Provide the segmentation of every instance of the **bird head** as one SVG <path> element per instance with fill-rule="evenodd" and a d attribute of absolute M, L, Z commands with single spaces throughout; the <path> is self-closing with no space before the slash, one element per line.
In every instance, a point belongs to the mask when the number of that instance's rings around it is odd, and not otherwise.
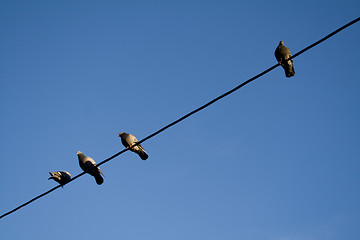
<path fill-rule="evenodd" d="M 279 45 L 284 45 L 284 41 L 280 41 Z"/>
<path fill-rule="evenodd" d="M 124 135 L 124 132 L 120 132 L 118 135 L 120 138 L 123 133 Z"/>
<path fill-rule="evenodd" d="M 86 157 L 81 151 L 77 151 L 77 155 L 79 160 L 87 158 Z"/>
<path fill-rule="evenodd" d="M 52 176 L 48 178 L 48 180 L 52 179 L 58 182 L 58 180 L 59 182 L 61 178 L 61 174 L 58 172 L 50 172 L 48 173 Z"/>
<path fill-rule="evenodd" d="M 58 172 L 50 172 L 48 173 L 52 176 L 49 179 L 49 180 L 52 179 L 59 183 L 62 186 L 67 183 L 71 180 L 71 176 L 70 173 L 69 173 L 65 171 L 60 171 Z"/>

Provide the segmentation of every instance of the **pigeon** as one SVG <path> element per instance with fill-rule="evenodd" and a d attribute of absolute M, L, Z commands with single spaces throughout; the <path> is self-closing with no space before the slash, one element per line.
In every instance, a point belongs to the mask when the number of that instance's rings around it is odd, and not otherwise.
<path fill-rule="evenodd" d="M 288 48 L 284 46 L 284 42 L 282 41 L 281 40 L 278 46 L 275 51 L 275 56 L 278 62 L 283 68 L 285 71 L 285 73 L 286 77 L 290 77 L 289 78 L 295 75 L 295 73 L 292 59 L 288 60 L 287 59 L 291 57 L 291 53 L 289 49 Z"/>
<path fill-rule="evenodd" d="M 48 173 L 52 176 L 51 177 L 47 179 L 49 180 L 52 179 L 59 183 L 59 184 L 63 186 L 64 185 L 70 181 L 71 180 L 71 176 L 69 172 L 65 171 L 59 171 L 57 172 L 50 172 Z"/>
<path fill-rule="evenodd" d="M 96 166 L 96 162 L 91 158 L 87 156 L 85 156 L 82 152 L 78 151 L 77 154 L 79 160 L 79 164 L 82 170 L 87 173 L 91 175 L 95 178 L 97 184 L 100 185 L 102 184 L 104 180 L 103 179 L 101 175 L 103 175 L 104 176 L 99 167 Z"/>
<path fill-rule="evenodd" d="M 147 153 L 146 152 L 143 147 L 139 144 L 135 145 L 137 146 L 131 147 L 135 144 L 139 142 L 138 141 L 134 135 L 125 133 L 124 132 L 120 132 L 118 135 L 121 139 L 122 144 L 128 149 L 129 147 L 130 149 L 130 150 L 138 154 L 142 160 L 146 160 L 148 157 Z"/>

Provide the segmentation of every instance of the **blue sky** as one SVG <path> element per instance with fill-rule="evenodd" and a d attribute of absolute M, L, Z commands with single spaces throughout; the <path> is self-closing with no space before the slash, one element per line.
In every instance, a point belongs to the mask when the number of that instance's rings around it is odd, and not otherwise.
<path fill-rule="evenodd" d="M 283 70 L 278 68 L 224 99 L 144 143 L 150 159 L 143 161 L 133 153 L 127 152 L 100 167 L 106 180 L 99 187 L 91 176 L 86 175 L 0 220 L 1 239 L 123 239 L 174 239 L 239 239 L 266 240 L 359 239 L 360 216 L 359 169 L 360 103 L 358 70 L 360 27 L 359 22 L 294 60 L 296 75 L 290 79 L 285 78 Z M 141 139 L 276 63 L 274 51 L 280 39 L 295 53 L 341 26 L 359 16 L 360 3 L 355 1 L 189 1 L 5 1 L 0 6 L 0 113 L 2 168 L 0 179 L 0 210 L 2 214 L 55 186 L 55 182 L 47 180 L 49 171 L 67 170 L 74 176 L 81 172 L 76 155 L 78 149 L 98 162 L 124 149 L 116 134 L 122 131 L 131 133 Z"/>

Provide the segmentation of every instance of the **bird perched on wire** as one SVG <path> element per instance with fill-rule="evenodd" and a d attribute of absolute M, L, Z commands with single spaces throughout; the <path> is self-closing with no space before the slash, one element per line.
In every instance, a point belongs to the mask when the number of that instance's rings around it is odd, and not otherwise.
<path fill-rule="evenodd" d="M 292 59 L 288 60 L 291 56 L 291 52 L 290 52 L 289 48 L 285 47 L 283 40 L 282 42 L 281 40 L 278 46 L 275 51 L 275 56 L 278 62 L 283 68 L 285 71 L 285 73 L 286 77 L 290 77 L 289 78 L 295 75 L 295 73 Z"/>
<path fill-rule="evenodd" d="M 67 183 L 71 180 L 71 176 L 69 172 L 65 171 L 60 171 L 56 172 L 50 172 L 48 173 L 52 176 L 48 178 L 48 180 L 52 179 L 59 183 L 62 186 Z"/>
<path fill-rule="evenodd" d="M 96 162 L 91 158 L 87 156 L 85 156 L 82 152 L 78 151 L 77 154 L 79 160 L 79 164 L 82 170 L 95 178 L 97 184 L 100 185 L 102 184 L 104 180 L 103 179 L 101 175 L 103 175 L 104 176 L 99 167 L 96 166 Z"/>
<path fill-rule="evenodd" d="M 143 147 L 139 144 L 135 145 L 137 146 L 132 146 L 139 142 L 138 141 L 137 139 L 134 135 L 125 133 L 124 132 L 120 132 L 118 135 L 121 139 L 122 144 L 128 149 L 130 148 L 130 150 L 138 154 L 142 160 L 146 160 L 148 157 L 147 153 L 146 152 Z"/>

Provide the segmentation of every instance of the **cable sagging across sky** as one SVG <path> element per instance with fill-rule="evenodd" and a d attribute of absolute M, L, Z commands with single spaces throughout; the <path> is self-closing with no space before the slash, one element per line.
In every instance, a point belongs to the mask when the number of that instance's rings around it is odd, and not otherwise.
<path fill-rule="evenodd" d="M 131 147 L 133 147 L 141 143 L 146 141 L 182 121 L 196 113 L 204 109 L 223 98 L 238 90 L 246 85 L 251 82 L 264 75 L 281 65 L 278 63 L 240 84 L 232 89 L 217 97 L 205 104 L 185 115 L 176 120 L 157 131 L 144 138 L 134 145 Z M 290 59 L 292 59 L 298 56 L 314 47 L 328 39 L 343 30 L 359 21 L 360 21 L 360 17 L 359 17 L 337 29 L 321 39 L 298 52 L 293 55 Z M 18 210 L 23 207 L 48 194 L 59 188 L 62 185 L 59 185 L 39 195 L 19 206 L 8 212 L 7 212 L 0 216 L 0 219 Z M 124 149 L 96 165 L 99 166 L 111 160 L 130 149 Z M 71 179 L 67 184 L 85 174 L 85 172 L 82 172 Z"/>

